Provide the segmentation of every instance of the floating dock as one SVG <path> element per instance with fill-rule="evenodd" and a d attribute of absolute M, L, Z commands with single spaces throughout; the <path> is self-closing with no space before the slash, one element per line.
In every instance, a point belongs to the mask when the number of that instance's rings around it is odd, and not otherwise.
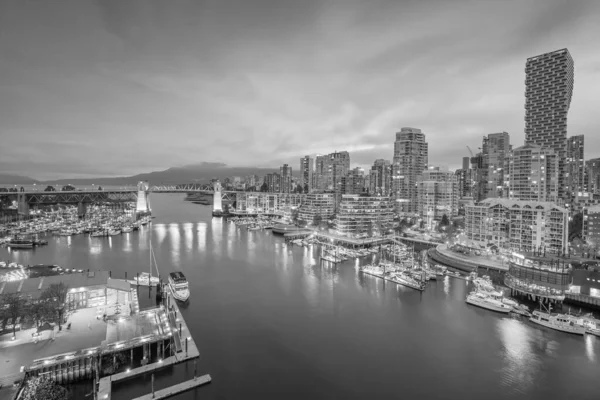
<path fill-rule="evenodd" d="M 167 398 L 195 388 L 200 386 L 211 382 L 211 376 L 207 374 L 169 387 L 164 389 L 159 390 L 136 398 L 133 400 L 152 400 L 150 399 L 158 400 Z"/>

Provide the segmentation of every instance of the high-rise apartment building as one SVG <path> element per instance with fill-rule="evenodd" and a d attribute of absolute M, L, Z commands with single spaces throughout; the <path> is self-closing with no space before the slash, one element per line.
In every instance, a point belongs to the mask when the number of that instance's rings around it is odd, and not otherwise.
<path fill-rule="evenodd" d="M 499 133 L 493 133 L 483 138 L 482 144 L 483 164 L 483 168 L 481 176 L 483 180 L 481 184 L 484 198 L 495 198 L 502 197 L 503 185 L 504 185 L 505 159 L 510 150 L 510 136 L 506 131 Z"/>
<path fill-rule="evenodd" d="M 558 159 L 559 167 L 559 197 L 564 200 L 567 195 L 565 180 L 566 176 L 565 165 L 567 141 L 567 116 L 572 96 L 574 80 L 574 62 L 567 48 L 529 58 L 526 63 L 525 124 L 526 144 L 535 144 L 554 151 Z"/>
<path fill-rule="evenodd" d="M 420 129 L 405 127 L 396 133 L 392 171 L 392 186 L 393 194 L 398 206 L 397 210 L 401 212 L 410 213 L 418 213 L 416 185 L 419 178 L 423 172 L 427 168 L 428 160 L 428 146 L 425 135 Z"/>
<path fill-rule="evenodd" d="M 577 136 L 572 136 L 567 139 L 566 157 L 565 164 L 565 190 L 568 197 L 569 201 L 573 201 L 580 194 L 587 191 L 585 180 L 584 142 L 584 135 L 575 135 Z"/>
<path fill-rule="evenodd" d="M 371 168 L 370 173 L 370 183 L 369 192 L 371 195 L 382 196 L 388 196 L 392 190 L 392 166 L 389 160 L 377 159 Z"/>
<path fill-rule="evenodd" d="M 422 173 L 417 184 L 417 191 L 418 211 L 421 217 L 425 220 L 427 227 L 432 228 L 435 221 L 440 221 L 445 214 L 448 218 L 458 215 L 458 183 L 455 173 L 436 167 L 430 166 L 427 170 Z"/>
<path fill-rule="evenodd" d="M 508 169 L 505 178 L 505 197 L 512 199 L 526 201 L 543 201 L 556 202 L 558 197 L 559 190 L 558 185 L 558 171 L 559 165 L 556 155 L 551 149 L 547 149 L 535 144 L 527 144 L 510 151 L 507 159 Z"/>
<path fill-rule="evenodd" d="M 349 173 L 344 177 L 342 177 L 342 185 L 341 194 L 362 194 L 366 192 L 365 183 L 365 179 L 364 168 L 357 167 L 347 172 Z"/>
<path fill-rule="evenodd" d="M 267 191 L 272 193 L 276 193 L 280 192 L 281 182 L 281 178 L 280 174 L 276 173 L 270 173 L 265 175 L 265 182 L 267 186 Z"/>
<path fill-rule="evenodd" d="M 313 178 L 314 162 L 313 158 L 308 155 L 300 159 L 300 184 L 302 187 L 304 193 L 309 193 L 313 188 L 312 184 Z"/>
<path fill-rule="evenodd" d="M 292 168 L 288 164 L 284 164 L 284 165 L 280 167 L 280 193 L 290 193 L 294 189 L 292 186 Z"/>
<path fill-rule="evenodd" d="M 591 194 L 596 195 L 600 195 L 600 157 L 595 159 L 591 159 L 585 162 L 585 180 L 587 189 Z"/>
<path fill-rule="evenodd" d="M 336 152 L 326 155 L 318 155 L 315 160 L 315 170 L 313 176 L 314 189 L 320 191 L 328 191 L 341 192 L 341 180 L 347 173 L 350 168 L 350 154 L 346 151 L 342 151 L 340 152 Z"/>

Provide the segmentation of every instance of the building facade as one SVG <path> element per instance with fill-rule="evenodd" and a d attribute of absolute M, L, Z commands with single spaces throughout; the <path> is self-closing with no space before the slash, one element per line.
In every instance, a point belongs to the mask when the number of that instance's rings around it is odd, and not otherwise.
<path fill-rule="evenodd" d="M 312 191 L 313 187 L 312 183 L 313 179 L 314 165 L 314 159 L 308 155 L 301 158 L 300 161 L 300 184 L 302 187 L 304 193 L 308 193 Z"/>
<path fill-rule="evenodd" d="M 445 214 L 449 218 L 458 215 L 458 183 L 456 176 L 453 172 L 443 170 L 438 167 L 434 167 L 430 166 L 427 170 L 423 172 L 417 184 L 417 193 L 418 211 L 421 218 L 425 220 L 428 227 L 432 228 L 436 221 L 440 221 Z"/>
<path fill-rule="evenodd" d="M 392 227 L 394 215 L 393 203 L 389 197 L 364 196 L 356 195 L 343 195 L 335 221 L 335 229 L 339 235 L 354 237 L 363 235 L 372 236 L 378 236 L 385 235 Z"/>
<path fill-rule="evenodd" d="M 536 144 L 548 149 L 552 149 L 558 158 L 559 167 L 559 197 L 564 198 L 566 194 L 564 181 L 566 177 L 565 165 L 567 141 L 567 117 L 572 96 L 574 81 L 574 62 L 567 48 L 529 58 L 526 63 L 525 119 L 525 144 Z"/>
<path fill-rule="evenodd" d="M 346 151 L 342 151 L 340 152 L 336 152 L 326 155 L 318 155 L 315 160 L 315 170 L 313 176 L 313 184 L 314 190 L 323 191 L 329 191 L 340 192 L 342 177 L 345 177 L 350 168 L 350 154 Z"/>
<path fill-rule="evenodd" d="M 302 203 L 298 209 L 298 219 L 307 223 L 307 224 L 311 224 L 318 219 L 323 220 L 323 221 L 332 218 L 335 212 L 335 196 L 331 193 L 311 193 L 303 196 L 305 196 Z"/>
<path fill-rule="evenodd" d="M 555 152 L 549 149 L 545 149 L 538 145 L 532 144 L 527 144 L 510 151 L 508 159 L 508 174 L 505 174 L 505 197 L 512 199 L 527 201 L 548 201 L 555 202 L 558 200 L 559 190 L 558 184 L 559 164 Z"/>
<path fill-rule="evenodd" d="M 346 176 L 342 178 L 342 194 L 361 194 L 366 193 L 364 168 L 356 167 L 348 172 Z"/>
<path fill-rule="evenodd" d="M 282 215 L 287 211 L 294 207 L 299 207 L 302 203 L 306 195 L 302 194 L 290 193 L 247 192 L 246 192 L 236 192 L 236 206 L 232 213 L 239 215 L 247 215 L 270 214 Z"/>
<path fill-rule="evenodd" d="M 265 174 L 265 182 L 267 187 L 267 191 L 271 193 L 278 193 L 280 192 L 281 182 L 281 178 L 280 174 L 276 173 Z"/>
<path fill-rule="evenodd" d="M 510 150 L 510 136 L 506 131 L 499 133 L 493 133 L 483 138 L 482 144 L 483 162 L 483 168 L 481 176 L 482 182 L 483 198 L 495 198 L 502 197 L 504 188 L 505 160 Z"/>
<path fill-rule="evenodd" d="M 392 191 L 392 166 L 390 161 L 382 159 L 377 159 L 371 168 L 370 173 L 370 182 L 369 193 L 376 196 L 389 196 Z"/>
<path fill-rule="evenodd" d="M 600 157 L 595 159 L 590 159 L 585 162 L 585 181 L 587 189 L 591 194 L 596 195 L 600 195 Z"/>
<path fill-rule="evenodd" d="M 582 238 L 585 241 L 591 246 L 596 249 L 600 249 L 600 205 L 593 205 L 583 209 L 583 215 Z"/>
<path fill-rule="evenodd" d="M 541 252 L 551 254 L 562 254 L 567 251 L 568 241 L 568 210 L 550 202 L 522 201 L 507 199 L 487 199 L 481 202 L 465 206 L 465 233 L 468 239 L 482 246 L 495 245 L 502 249 L 525 253 Z"/>
<path fill-rule="evenodd" d="M 280 193 L 289 193 L 296 189 L 292 187 L 292 168 L 288 164 L 284 164 L 284 165 L 280 167 Z"/>
<path fill-rule="evenodd" d="M 425 135 L 420 129 L 405 127 L 395 134 L 394 151 L 392 175 L 392 185 L 393 195 L 398 205 L 398 211 L 405 213 L 418 213 L 417 194 L 416 185 L 419 178 L 428 165 L 428 146 Z"/>

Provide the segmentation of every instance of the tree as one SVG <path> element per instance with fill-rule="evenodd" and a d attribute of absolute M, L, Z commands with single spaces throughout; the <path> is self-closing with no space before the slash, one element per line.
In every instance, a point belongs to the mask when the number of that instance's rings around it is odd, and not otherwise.
<path fill-rule="evenodd" d="M 574 215 L 572 219 L 569 223 L 569 242 L 577 237 L 581 237 L 582 230 L 583 224 L 583 217 L 582 213 L 578 213 Z"/>
<path fill-rule="evenodd" d="M 268 186 L 266 182 L 263 182 L 262 186 L 261 184 L 261 188 L 260 191 L 263 192 L 268 192 Z"/>
<path fill-rule="evenodd" d="M 3 312 L 3 317 L 6 317 L 12 319 L 13 327 L 13 337 L 16 333 L 16 322 L 17 318 L 24 316 L 26 309 L 26 303 L 24 299 L 17 293 L 8 293 L 0 296 L 0 308 Z"/>
<path fill-rule="evenodd" d="M 321 224 L 322 220 L 322 216 L 319 214 L 315 214 L 313 218 L 313 225 L 315 226 L 319 226 Z"/>
<path fill-rule="evenodd" d="M 297 192 L 295 193 L 301 193 L 299 194 L 303 193 L 303 189 L 302 185 L 298 184 L 295 191 Z"/>
<path fill-rule="evenodd" d="M 24 400 L 35 400 L 39 399 L 50 400 L 68 400 L 68 392 L 64 387 L 55 383 L 48 378 L 40 377 L 33 377 L 28 379 L 24 387 L 22 394 L 20 398 Z"/>
<path fill-rule="evenodd" d="M 44 300 L 39 301 L 30 303 L 27 306 L 27 316 L 31 318 L 35 323 L 38 329 L 43 322 L 52 322 L 54 319 L 54 309 L 49 302 Z"/>
<path fill-rule="evenodd" d="M 62 187 L 62 191 L 74 191 L 76 190 L 74 186 L 70 185 L 66 185 Z"/>
<path fill-rule="evenodd" d="M 55 284 L 51 284 L 42 294 L 41 299 L 47 301 L 49 305 L 54 311 L 54 316 L 59 318 L 58 319 L 59 330 L 62 329 L 62 323 L 66 306 L 66 302 L 68 291 L 68 286 L 62 282 Z"/>
<path fill-rule="evenodd" d="M 442 217 L 440 224 L 440 226 L 449 226 L 450 224 L 450 222 L 446 214 L 445 213 Z"/>
<path fill-rule="evenodd" d="M 46 192 L 56 191 L 56 188 L 55 190 L 54 186 L 49 185 L 43 190 Z"/>
<path fill-rule="evenodd" d="M 101 191 L 103 190 L 102 186 L 98 186 L 98 190 Z"/>

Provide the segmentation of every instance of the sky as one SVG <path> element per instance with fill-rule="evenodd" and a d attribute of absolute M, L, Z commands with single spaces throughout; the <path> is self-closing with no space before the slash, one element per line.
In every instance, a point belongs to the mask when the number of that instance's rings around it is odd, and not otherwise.
<path fill-rule="evenodd" d="M 392 159 L 395 133 L 403 127 L 422 128 L 429 143 L 429 163 L 459 169 L 462 156 L 468 156 L 467 144 L 476 152 L 484 134 L 507 131 L 515 148 L 524 143 L 524 71 L 526 58 L 567 47 L 575 62 L 575 84 L 568 120 L 568 135 L 586 134 L 586 158 L 600 157 L 600 44 L 600 1 L 451 1 L 322 1 L 304 0 L 178 1 L 0 0 L 0 173 L 14 173 L 40 179 L 122 176 L 203 162 L 220 162 L 237 166 L 276 167 L 286 162 L 297 169 L 301 155 L 349 150 L 352 166 L 369 166 L 376 158 Z"/>

